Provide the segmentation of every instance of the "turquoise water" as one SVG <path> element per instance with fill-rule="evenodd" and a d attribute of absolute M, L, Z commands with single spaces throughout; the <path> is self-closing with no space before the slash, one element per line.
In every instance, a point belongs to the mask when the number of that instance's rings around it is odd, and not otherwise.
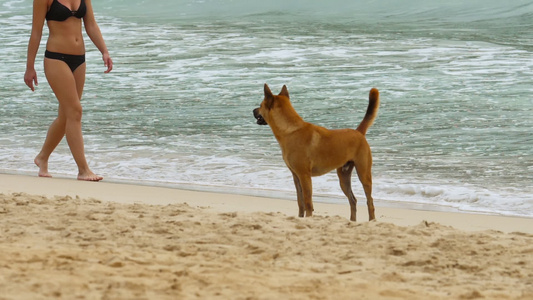
<path fill-rule="evenodd" d="M 113 1 L 93 0 L 97 18 L 115 63 L 113 72 L 106 75 L 98 52 L 87 37 L 88 72 L 83 102 L 86 151 L 91 167 L 108 180 L 201 189 L 210 189 L 295 199 L 291 175 L 282 162 L 279 148 L 269 128 L 256 125 L 251 111 L 262 101 L 262 85 L 267 82 L 275 92 L 287 84 L 295 109 L 308 121 L 331 128 L 356 127 L 365 113 L 370 87 L 381 89 L 381 105 L 378 118 L 367 134 L 374 156 L 374 195 L 376 205 L 435 205 L 442 208 L 533 217 L 533 9 L 533 1 L 448 1 L 444 3 L 411 0 L 407 1 L 220 1 Z M 40 84 L 36 92 L 32 94 L 23 83 L 27 43 L 31 27 L 31 1 L 0 0 L 0 79 L 0 172 L 36 174 L 33 159 L 42 144 L 48 126 L 56 113 L 57 103 L 45 79 L 41 64 L 47 33 L 46 28 L 36 67 Z M 320 201 L 346 203 L 333 173 L 313 179 L 314 193 Z M 75 176 L 77 172 L 66 143 L 62 143 L 51 158 L 51 171 L 58 176 Z M 354 176 L 354 194 L 364 201 L 362 188 Z"/>

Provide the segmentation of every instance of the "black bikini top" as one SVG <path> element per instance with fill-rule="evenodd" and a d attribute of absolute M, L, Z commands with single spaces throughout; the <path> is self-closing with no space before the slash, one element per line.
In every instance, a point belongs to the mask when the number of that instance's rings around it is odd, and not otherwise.
<path fill-rule="evenodd" d="M 78 10 L 72 11 L 57 0 L 53 0 L 49 10 L 46 15 L 46 20 L 51 21 L 64 21 L 73 16 L 79 19 L 83 18 L 86 13 L 86 8 L 85 1 L 81 0 Z"/>

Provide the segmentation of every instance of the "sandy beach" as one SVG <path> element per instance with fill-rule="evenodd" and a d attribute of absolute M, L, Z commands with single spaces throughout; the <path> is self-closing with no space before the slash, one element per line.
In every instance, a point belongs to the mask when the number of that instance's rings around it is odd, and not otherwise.
<path fill-rule="evenodd" d="M 47 179 L 28 176 L 0 174 L 0 299 L 384 299 L 533 299 L 533 219 L 461 213 L 439 212 L 381 207 L 376 199 L 376 222 L 368 222 L 365 205 L 358 208 L 358 222 L 350 222 L 348 204 L 342 205 L 315 203 L 315 217 L 302 219 L 296 217 L 297 207 L 294 201 L 218 193 L 200 192 L 157 187 L 100 182 L 90 183 L 66 179 Z"/>

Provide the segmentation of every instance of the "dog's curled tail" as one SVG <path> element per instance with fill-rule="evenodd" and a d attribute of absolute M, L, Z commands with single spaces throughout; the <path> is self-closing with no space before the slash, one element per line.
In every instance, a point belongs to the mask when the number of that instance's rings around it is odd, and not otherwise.
<path fill-rule="evenodd" d="M 380 100 L 379 99 L 379 93 L 378 89 L 374 88 L 373 87 L 370 91 L 369 96 L 369 102 L 366 113 L 363 119 L 359 125 L 356 130 L 360 132 L 365 136 L 367 131 L 373 123 L 377 115 L 379 107 Z"/>

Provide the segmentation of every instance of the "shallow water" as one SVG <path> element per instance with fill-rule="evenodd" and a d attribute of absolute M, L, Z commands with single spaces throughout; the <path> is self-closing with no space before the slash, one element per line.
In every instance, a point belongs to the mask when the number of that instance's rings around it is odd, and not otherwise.
<path fill-rule="evenodd" d="M 371 86 L 381 90 L 381 106 L 377 120 L 366 136 L 373 150 L 374 197 L 378 206 L 397 202 L 409 205 L 432 205 L 463 210 L 533 217 L 533 98 L 533 1 L 475 1 L 432 4 L 421 1 L 339 1 L 252 1 L 109 1 L 93 0 L 97 18 L 115 63 L 114 72 L 105 75 L 99 53 L 87 38 L 88 73 L 83 102 L 86 151 L 91 167 L 111 181 L 123 181 L 201 189 L 219 189 L 232 192 L 295 198 L 291 175 L 282 162 L 279 148 L 269 128 L 256 125 L 251 111 L 262 101 L 262 87 L 266 81 L 275 93 L 287 84 L 295 108 L 305 120 L 331 128 L 357 127 L 364 114 Z M 41 64 L 46 38 L 46 28 L 36 67 L 40 84 L 35 94 L 28 91 L 23 82 L 27 43 L 31 27 L 31 1 L 0 0 L 0 61 L 0 171 L 35 174 L 33 159 L 42 144 L 48 126 L 56 113 L 57 102 L 46 82 Z M 333 173 L 313 179 L 314 193 L 322 201 L 346 203 Z M 62 143 L 51 159 L 51 169 L 57 176 L 75 176 L 76 170 L 66 143 Z M 362 189 L 354 175 L 354 194 L 364 201 Z"/>

